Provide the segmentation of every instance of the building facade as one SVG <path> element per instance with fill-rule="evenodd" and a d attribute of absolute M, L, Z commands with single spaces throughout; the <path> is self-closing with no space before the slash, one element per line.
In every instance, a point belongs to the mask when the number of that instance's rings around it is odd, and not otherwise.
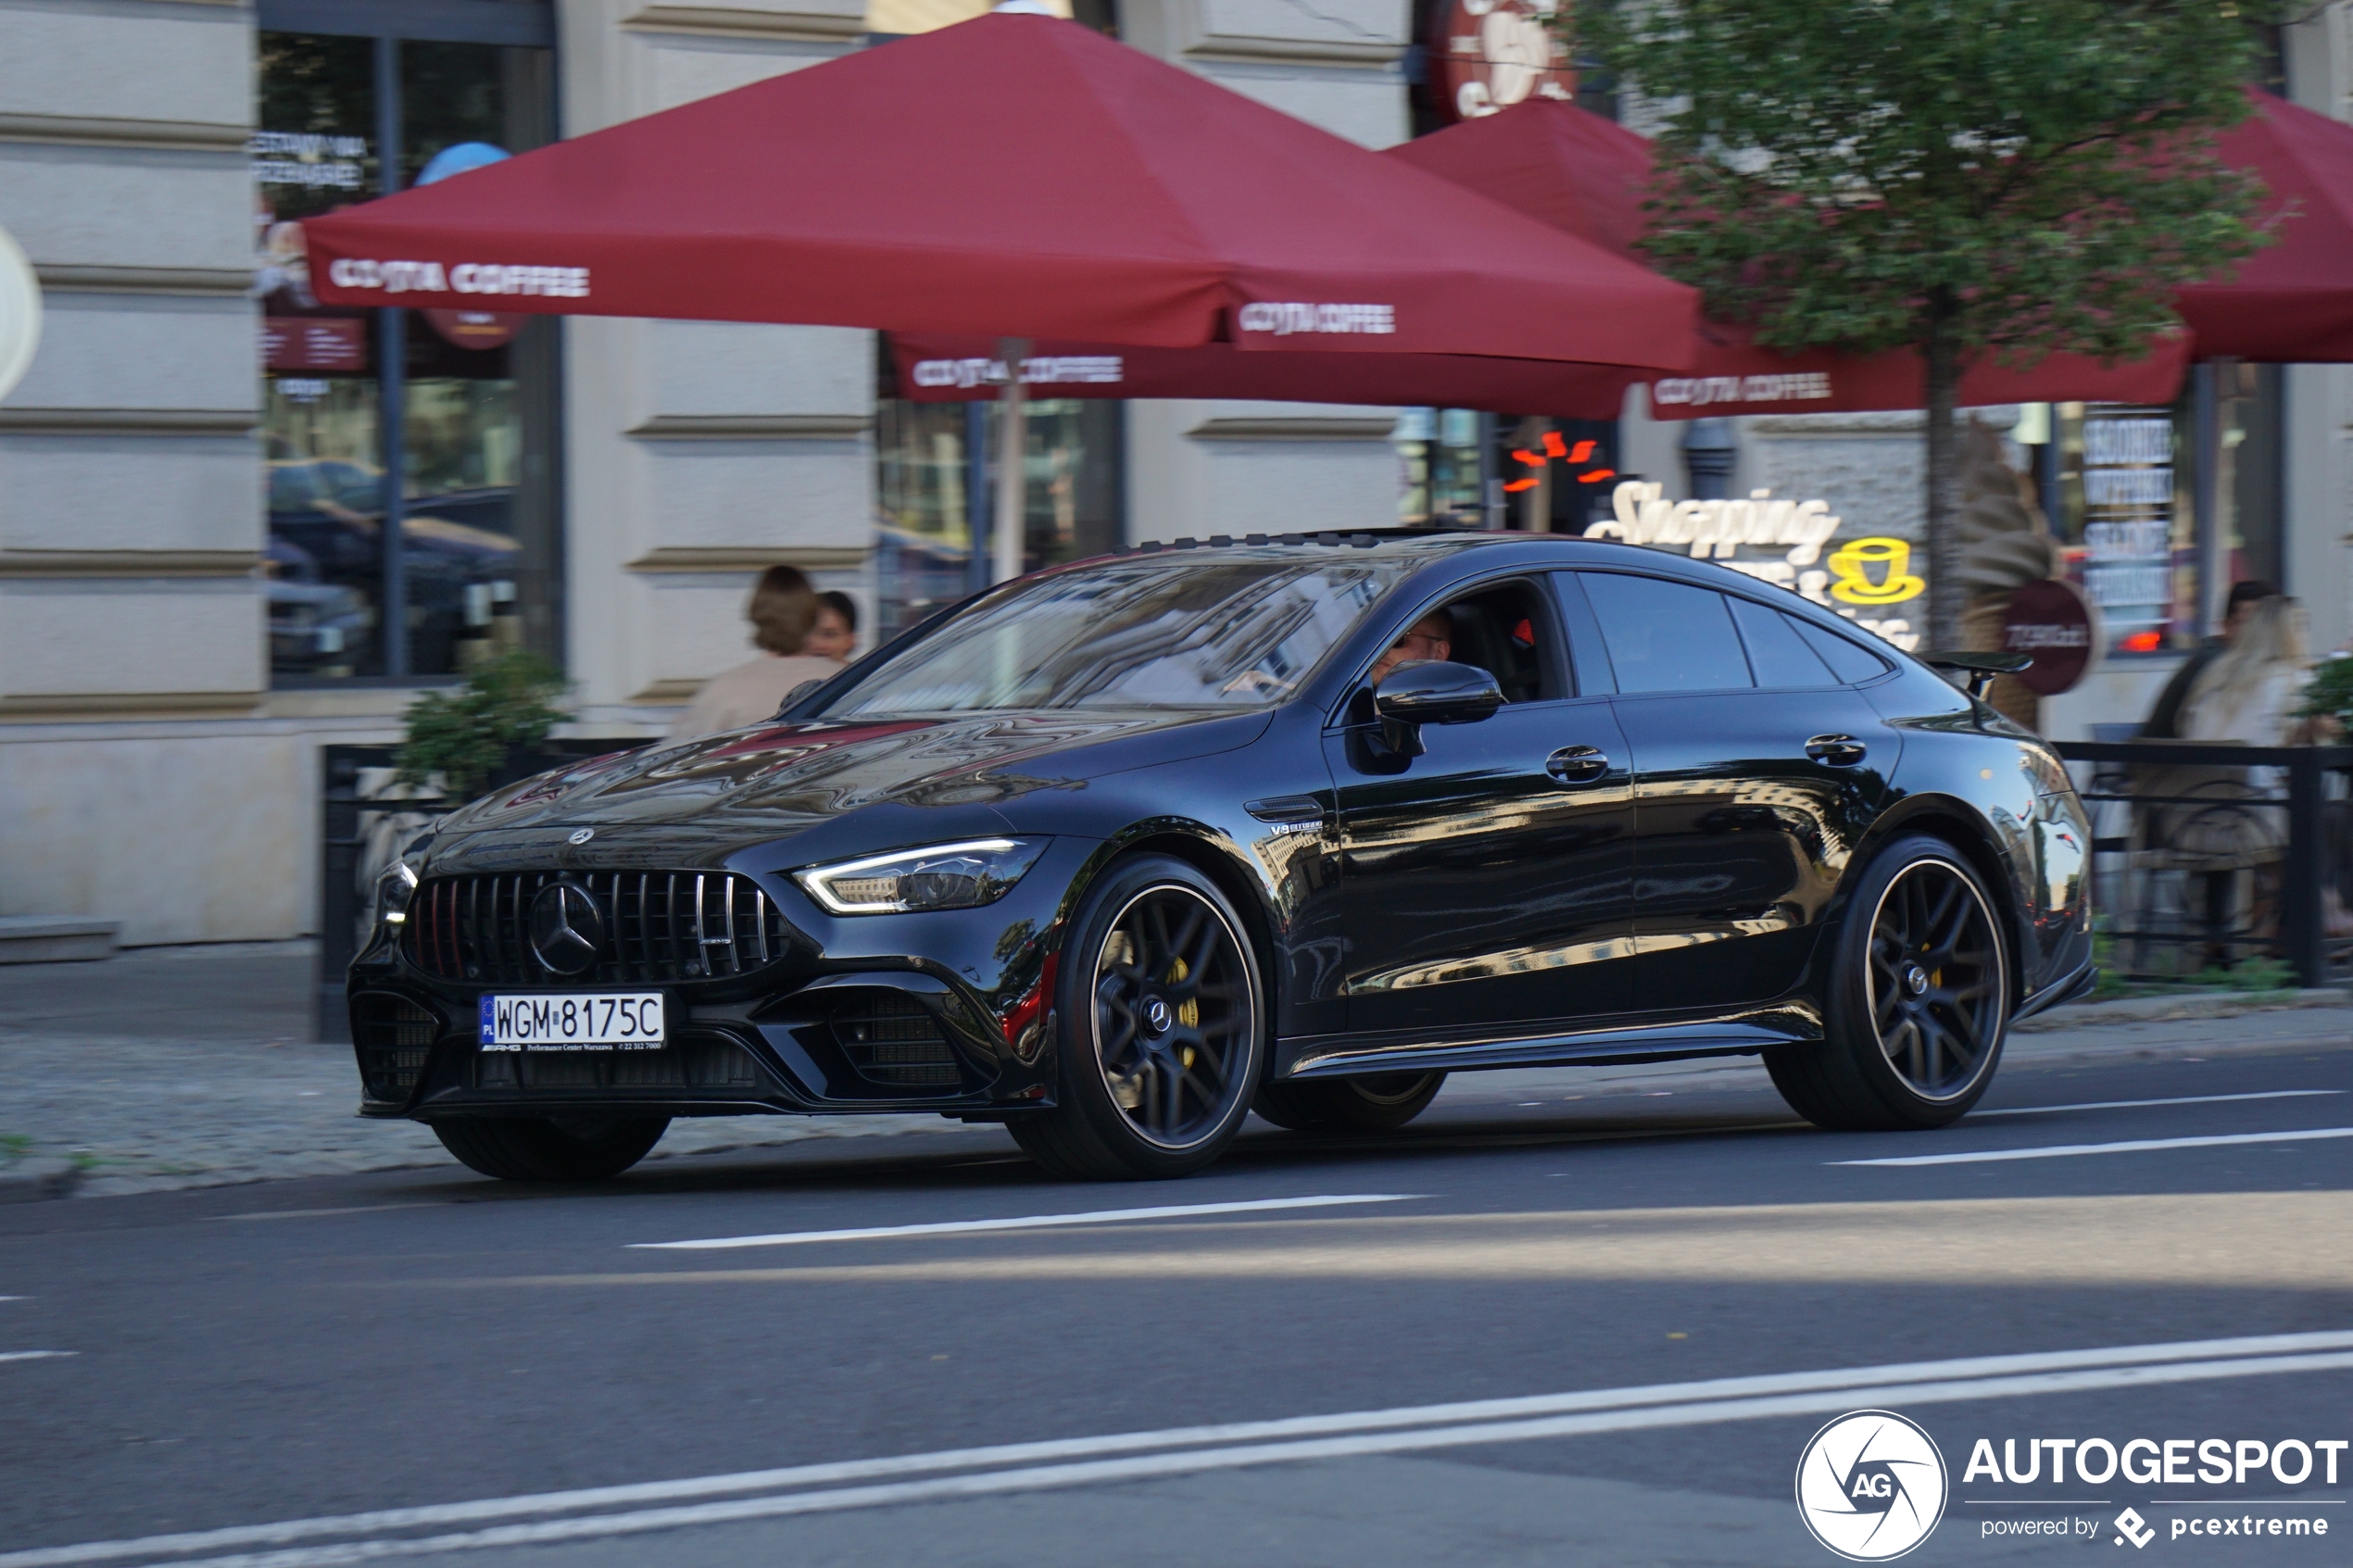
<path fill-rule="evenodd" d="M 281 939 L 315 929 L 321 746 L 394 741 L 414 696 L 509 647 L 535 647 L 562 666 L 581 735 L 657 734 L 704 678 L 747 656 L 742 599 L 760 569 L 786 562 L 860 601 L 868 639 L 973 581 L 993 417 L 987 408 L 900 402 L 876 334 L 838 329 L 328 309 L 308 293 L 298 228 L 308 215 L 976 15 L 983 0 L 0 0 L 0 220 L 35 263 L 47 317 L 30 375 L 0 406 L 0 912 L 117 919 L 126 944 Z M 1467 412 L 1252 403 L 1042 401 L 1033 406 L 1025 532 L 1033 563 L 1139 539 L 1265 528 L 1353 528 L 1406 517 L 1495 526 L 1581 527 L 1590 492 L 1564 483 L 1506 500 L 1498 472 L 1542 430 Z M 1391 0 L 1069 0 L 1074 19 L 1373 148 L 1526 93 L 1574 90 L 1533 65 L 1466 74 L 1443 59 L 1449 36 L 1484 30 L 1523 52 L 1546 6 Z M 2301 367 L 2270 374 L 2269 428 L 2249 457 L 2273 465 L 2270 558 L 2330 647 L 2351 632 L 2346 538 L 2353 524 L 2353 372 Z M 1828 499 L 1852 533 L 1918 534 L 1918 419 L 1902 416 L 1743 420 L 1715 481 Z M 1692 494 L 1688 426 L 1647 420 L 1638 393 L 1621 422 L 1564 433 L 1589 461 Z M 2353 104 L 2353 45 L 2341 3 L 2288 30 L 2288 87 L 2297 101 L 2344 118 Z M 2171 649 L 2120 658 L 2050 710 L 2056 734 L 2135 714 L 2181 656 Z M 2228 566 L 2212 567 L 2193 596 L 2218 600 Z"/>
<path fill-rule="evenodd" d="M 470 320 L 320 309 L 300 275 L 300 219 L 555 136 L 578 134 L 979 13 L 979 0 L 0 0 L 0 220 L 34 262 L 46 307 L 44 343 L 28 378 L 0 406 L 0 914 L 82 914 L 119 920 L 128 945 L 285 938 L 314 928 L 320 746 L 396 740 L 408 704 L 506 646 L 536 646 L 561 663 L 582 734 L 656 734 L 705 677 L 747 657 L 743 597 L 759 569 L 789 562 L 889 619 L 958 578 L 968 545 L 936 503 L 921 566 L 878 583 L 877 558 L 926 512 L 893 513 L 909 458 L 986 448 L 987 410 L 900 408 L 886 397 L 875 334 L 844 330 L 625 320 Z M 1033 559 L 1279 513 L 1290 527 L 1358 526 L 1396 514 L 1391 413 L 1284 404 L 1047 405 L 1033 417 Z M 1309 9 L 1262 0 L 1081 0 L 1076 18 L 1264 102 L 1377 147 L 1407 134 L 1404 7 L 1354 0 Z"/>

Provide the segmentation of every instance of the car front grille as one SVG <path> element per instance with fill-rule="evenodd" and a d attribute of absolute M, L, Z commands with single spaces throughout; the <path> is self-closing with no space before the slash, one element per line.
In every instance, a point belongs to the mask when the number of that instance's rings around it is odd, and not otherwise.
<path fill-rule="evenodd" d="M 351 1000 L 353 1040 L 358 1051 L 364 1089 L 369 1098 L 381 1101 L 405 1101 L 420 1081 L 439 1028 L 439 1020 L 429 1010 L 407 998 L 385 993 L 362 993 Z"/>
<path fill-rule="evenodd" d="M 873 1084 L 896 1086 L 954 1087 L 962 1082 L 958 1060 L 937 1021 L 914 999 L 879 990 L 862 994 L 833 1014 L 830 1022 L 835 1039 L 856 1073 Z"/>
<path fill-rule="evenodd" d="M 431 878 L 422 883 L 410 905 L 405 946 L 409 960 L 437 978 L 535 986 L 681 982 L 747 974 L 786 955 L 790 935 L 782 916 L 753 879 L 725 872 L 628 872 L 566 873 L 538 872 Z M 593 964 L 577 974 L 557 975 L 539 961 L 529 942 L 532 902 L 543 888 L 560 880 L 569 880 L 591 894 L 603 916 L 603 935 Z"/>

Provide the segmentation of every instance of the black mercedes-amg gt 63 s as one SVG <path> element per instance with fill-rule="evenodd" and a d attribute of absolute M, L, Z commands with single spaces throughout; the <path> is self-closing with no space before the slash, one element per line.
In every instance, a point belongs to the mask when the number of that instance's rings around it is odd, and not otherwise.
<path fill-rule="evenodd" d="M 589 761 L 496 794 L 444 819 L 382 878 L 375 927 L 347 987 L 366 1115 L 425 1121 L 465 1164 L 497 1178 L 608 1177 L 645 1156 L 674 1116 L 914 1110 L 1000 1123 L 1051 1172 L 1090 1179 L 1176 1177 L 1213 1160 L 1251 1111 L 1295 1130 L 1401 1128 L 1454 1071 L 1760 1053 L 1792 1107 L 1828 1129 L 1943 1126 L 1984 1094 L 2011 1022 L 2090 985 L 2086 817 L 2055 753 L 1932 671 L 1792 594 L 1720 567 L 1600 540 L 1393 533 L 1181 540 L 1038 572 L 975 597 L 904 634 L 752 729 Z"/>

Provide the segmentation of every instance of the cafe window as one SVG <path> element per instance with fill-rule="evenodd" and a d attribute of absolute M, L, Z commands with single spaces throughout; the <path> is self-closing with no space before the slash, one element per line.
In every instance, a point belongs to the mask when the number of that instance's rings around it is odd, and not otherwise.
<path fill-rule="evenodd" d="M 450 177 L 549 141 L 554 133 L 552 50 L 501 42 L 358 35 L 384 8 L 352 6 L 355 32 L 271 31 L 266 4 L 258 43 L 258 128 L 252 144 L 262 339 L 269 620 L 273 684 L 287 686 L 366 680 L 396 683 L 459 676 L 489 656 L 521 646 L 560 659 L 557 324 L 544 318 L 472 311 L 323 307 L 309 288 L 301 233 L 303 220 L 394 191 Z M 314 0 L 297 8 L 308 26 L 333 25 L 338 7 Z M 527 6 L 495 6 L 502 30 Z"/>
<path fill-rule="evenodd" d="M 877 530 L 875 554 L 879 636 L 885 638 L 988 584 L 1000 413 L 993 402 L 920 404 L 890 395 L 887 339 L 882 347 L 886 384 L 877 401 Z M 1025 462 L 1025 571 L 1106 552 L 1123 542 L 1124 403 L 1116 400 L 1038 399 L 1026 403 Z"/>
<path fill-rule="evenodd" d="M 2101 609 L 2110 653 L 2127 656 L 2187 652 L 2218 627 L 2221 599 L 2232 583 L 2255 577 L 2283 586 L 2280 380 L 2277 368 L 2221 361 L 2195 367 L 2180 398 L 2170 408 L 2062 403 L 2027 420 L 2048 438 L 2035 455 L 2047 508 L 2060 540 L 2068 574 Z"/>

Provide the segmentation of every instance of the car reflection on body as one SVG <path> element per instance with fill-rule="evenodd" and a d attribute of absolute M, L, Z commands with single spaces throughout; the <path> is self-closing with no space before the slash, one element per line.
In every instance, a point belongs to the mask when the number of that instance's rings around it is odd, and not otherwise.
<path fill-rule="evenodd" d="M 1074 1177 L 1172 1177 L 1212 1160 L 1251 1110 L 1299 1131 L 1402 1128 L 1454 1071 L 1760 1052 L 1791 1105 L 1826 1128 L 1931 1128 L 1962 1116 L 1988 1086 L 2008 1022 L 2090 985 L 2083 813 L 2052 752 L 1922 665 L 1797 597 L 1718 567 L 1601 541 L 1392 532 L 1143 546 L 1005 584 L 916 628 L 755 727 L 545 774 L 446 818 L 384 874 L 378 923 L 348 982 L 366 1114 L 425 1120 L 464 1162 L 501 1178 L 573 1179 L 615 1173 L 644 1155 L 677 1115 L 904 1110 L 1000 1123 L 1051 1171 Z M 1383 652 L 1435 612 L 1451 631 L 1446 654 L 1367 678 Z"/>

